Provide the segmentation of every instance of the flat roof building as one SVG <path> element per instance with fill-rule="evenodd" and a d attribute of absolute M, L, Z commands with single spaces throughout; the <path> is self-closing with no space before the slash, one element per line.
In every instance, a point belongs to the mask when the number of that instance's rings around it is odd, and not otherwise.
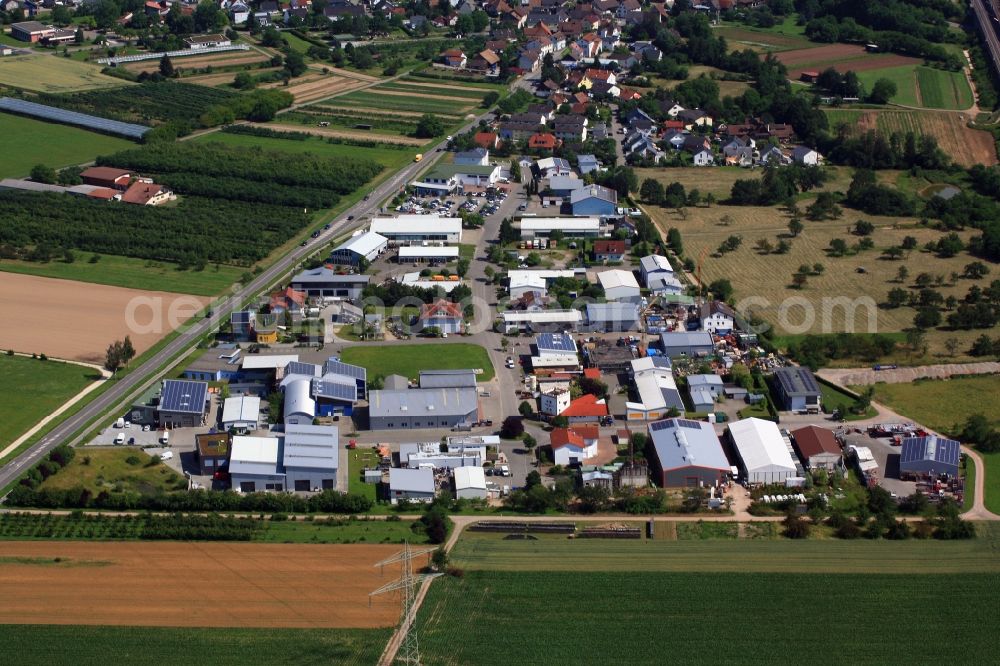
<path fill-rule="evenodd" d="M 475 388 L 477 384 L 476 375 L 474 369 L 457 369 L 455 370 L 428 370 L 420 371 L 419 376 L 419 384 L 421 389 L 447 388 Z"/>
<path fill-rule="evenodd" d="M 656 458 L 652 471 L 660 487 L 686 487 L 713 486 L 723 482 L 731 472 L 731 465 L 725 454 L 713 426 L 706 422 L 675 418 L 649 423 L 649 432 Z"/>
<path fill-rule="evenodd" d="M 567 237 L 583 238 L 588 237 L 599 237 L 601 229 L 600 217 L 523 217 L 514 224 L 520 231 L 520 239 L 533 239 L 537 237 L 549 237 L 552 232 L 557 230 L 561 232 Z"/>
<path fill-rule="evenodd" d="M 285 491 L 285 477 L 280 468 L 280 443 L 278 437 L 233 436 L 232 440 L 229 467 L 229 473 L 233 490 L 246 493 L 262 491 Z"/>
<path fill-rule="evenodd" d="M 285 424 L 282 461 L 288 489 L 296 491 L 312 491 L 333 490 L 338 488 L 337 475 L 340 463 L 339 429 L 335 426 L 322 426 L 298 424 Z"/>
<path fill-rule="evenodd" d="M 355 274 L 338 274 L 326 266 L 300 272 L 292 278 L 290 285 L 293 290 L 304 293 L 310 297 L 321 297 L 351 299 L 357 299 L 361 297 L 363 290 L 370 284 L 371 276 Z"/>
<path fill-rule="evenodd" d="M 462 222 L 460 217 L 445 217 L 438 215 L 401 215 L 397 217 L 377 217 L 372 220 L 370 230 L 388 239 L 390 243 L 403 244 L 427 241 L 435 241 L 451 243 L 460 243 L 462 236 Z"/>
<path fill-rule="evenodd" d="M 459 424 L 470 424 L 479 420 L 478 390 L 474 388 L 443 388 L 435 389 L 379 390 L 369 393 L 369 429 L 374 430 L 428 428 L 449 428 Z"/>
<path fill-rule="evenodd" d="M 259 420 L 261 399 L 258 397 L 242 395 L 228 398 L 224 401 L 221 422 L 222 427 L 227 431 L 234 429 L 238 431 L 252 431 L 257 429 Z"/>
<path fill-rule="evenodd" d="M 157 420 L 160 426 L 165 428 L 194 427 L 204 425 L 206 413 L 208 409 L 208 383 L 204 382 L 187 380 L 168 379 L 163 381 L 159 402 L 157 409 Z"/>
<path fill-rule="evenodd" d="M 775 376 L 778 390 L 784 409 L 790 411 L 804 411 L 812 413 L 820 412 L 821 393 L 815 377 L 809 368 L 797 366 L 776 369 Z"/>

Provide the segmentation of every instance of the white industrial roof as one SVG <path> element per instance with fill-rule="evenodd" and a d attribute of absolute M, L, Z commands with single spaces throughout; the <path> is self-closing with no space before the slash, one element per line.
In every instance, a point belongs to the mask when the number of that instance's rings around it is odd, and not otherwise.
<path fill-rule="evenodd" d="M 773 471 L 784 471 L 795 472 L 796 468 L 779 430 L 774 422 L 756 418 L 748 418 L 732 423 L 729 427 L 733 441 L 749 473 Z"/>
<path fill-rule="evenodd" d="M 543 311 L 509 311 L 501 313 L 503 320 L 508 323 L 528 322 L 535 323 L 579 323 L 582 319 L 582 313 L 578 310 L 545 310 Z"/>
<path fill-rule="evenodd" d="M 355 235 L 337 247 L 334 252 L 342 250 L 349 250 L 362 255 L 366 255 L 384 246 L 388 243 L 388 239 L 377 233 L 371 231 Z"/>
<path fill-rule="evenodd" d="M 455 246 L 405 246 L 399 248 L 399 258 L 449 257 L 453 257 L 457 258 L 459 255 L 459 248 Z"/>
<path fill-rule="evenodd" d="M 602 287 L 606 290 L 624 287 L 633 288 L 639 291 L 640 287 L 633 273 L 630 271 L 616 269 L 599 272 L 597 277 Z"/>
<path fill-rule="evenodd" d="M 670 370 L 660 372 L 652 372 L 636 377 L 634 381 L 637 393 L 645 409 L 662 409 L 668 407 L 663 391 L 667 390 L 677 391 L 676 383 Z"/>
<path fill-rule="evenodd" d="M 434 474 L 432 469 L 424 468 L 413 469 L 405 468 L 392 468 L 389 470 L 390 478 L 390 489 L 393 491 L 400 491 L 419 492 L 433 494 L 435 491 Z"/>
<path fill-rule="evenodd" d="M 283 450 L 283 463 L 285 467 L 306 468 L 330 470 L 338 469 L 340 452 L 339 441 L 339 429 L 335 426 L 325 426 L 286 424 L 285 429 L 285 438 Z"/>
<path fill-rule="evenodd" d="M 579 358 L 574 354 L 564 354 L 560 355 L 550 354 L 532 357 L 532 367 L 538 368 L 553 367 L 579 366 Z"/>
<path fill-rule="evenodd" d="M 456 491 L 464 489 L 486 489 L 486 479 L 483 467 L 469 466 L 454 468 L 455 485 Z"/>
<path fill-rule="evenodd" d="M 274 437 L 233 436 L 230 457 L 230 462 L 277 464 L 279 443 L 278 439 Z"/>
<path fill-rule="evenodd" d="M 523 230 L 553 230 L 557 229 L 566 231 L 582 230 L 596 232 L 600 229 L 600 219 L 597 217 L 525 217 L 520 219 L 520 228 Z"/>
<path fill-rule="evenodd" d="M 665 271 L 673 273 L 672 267 L 666 257 L 661 255 L 648 255 L 641 258 L 640 263 L 642 269 L 649 273 L 657 271 Z"/>
<path fill-rule="evenodd" d="M 285 368 L 289 363 L 298 361 L 298 355 L 276 355 L 254 354 L 248 354 L 243 357 L 242 369 L 274 369 Z"/>
<path fill-rule="evenodd" d="M 259 397 L 245 396 L 230 397 L 224 401 L 222 423 L 245 422 L 257 422 L 260 411 L 260 405 L 261 401 Z"/>
<path fill-rule="evenodd" d="M 284 414 L 287 420 L 290 415 L 297 414 L 306 414 L 311 416 L 315 416 L 315 403 L 311 396 L 311 379 L 303 376 L 288 383 L 284 388 L 285 395 L 284 402 Z"/>
<path fill-rule="evenodd" d="M 461 234 L 462 222 L 459 217 L 444 217 L 436 215 L 401 215 L 397 217 L 381 217 L 373 218 L 370 228 L 371 231 L 389 237 L 400 234 L 417 234 L 421 233 L 436 234 Z"/>
<path fill-rule="evenodd" d="M 427 289 L 440 287 L 444 292 L 449 293 L 456 287 L 462 283 L 461 279 L 452 281 L 447 280 L 435 281 L 422 278 L 419 272 L 411 272 L 403 275 L 401 283 L 405 285 Z"/>

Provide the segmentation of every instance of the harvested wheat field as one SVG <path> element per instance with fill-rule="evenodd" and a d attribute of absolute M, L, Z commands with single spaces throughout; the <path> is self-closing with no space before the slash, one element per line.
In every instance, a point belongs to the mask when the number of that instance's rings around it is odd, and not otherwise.
<path fill-rule="evenodd" d="M 293 95 L 295 105 L 319 100 L 354 90 L 366 84 L 358 80 L 341 77 L 325 76 L 321 78 L 315 78 L 311 76 L 298 80 L 296 84 L 283 89 Z"/>
<path fill-rule="evenodd" d="M 181 69 L 191 69 L 211 66 L 216 67 L 226 67 L 256 63 L 270 59 L 267 55 L 257 52 L 233 51 L 201 56 L 182 56 L 173 58 L 174 67 Z M 122 65 L 128 70 L 137 73 L 144 71 L 159 71 L 159 60 L 155 59 L 141 61 Z"/>
<path fill-rule="evenodd" d="M 943 151 L 957 163 L 965 167 L 970 167 L 976 164 L 993 165 L 997 164 L 997 153 L 992 135 L 986 131 L 973 129 L 967 126 L 967 120 L 964 114 L 943 112 L 891 111 L 867 111 L 859 113 L 856 126 L 860 131 L 874 130 L 887 133 L 912 131 L 920 135 L 926 135 L 934 137 Z"/>
<path fill-rule="evenodd" d="M 337 130 L 325 128 L 317 128 L 288 124 L 277 124 L 273 123 L 263 124 L 247 123 L 276 130 L 294 132 L 303 132 L 318 136 L 367 140 L 377 142 L 413 146 L 423 146 L 428 140 L 387 134 L 381 134 L 367 131 Z"/>
<path fill-rule="evenodd" d="M 232 84 L 238 72 L 231 72 L 226 72 L 211 74 L 193 76 L 184 78 L 182 82 L 213 87 L 223 85 Z M 275 72 L 282 68 L 253 69 L 250 73 L 253 75 L 257 75 Z"/>
<path fill-rule="evenodd" d="M 389 627 L 398 622 L 400 607 L 391 594 L 379 599 L 368 608 L 368 593 L 394 578 L 397 571 L 389 567 L 382 576 L 373 564 L 399 550 L 398 546 L 257 544 L 181 542 L 3 542 L 0 561 L 0 624 L 115 625 L 189 627 L 345 628 Z"/>
<path fill-rule="evenodd" d="M 802 72 L 808 70 L 821 71 L 831 66 L 841 73 L 849 70 L 859 72 L 909 65 L 922 64 L 919 59 L 887 53 L 868 53 L 863 46 L 851 44 L 831 44 L 831 45 L 787 51 L 776 54 L 776 58 L 788 68 L 789 78 L 798 79 Z"/>
<path fill-rule="evenodd" d="M 208 302 L 207 298 L 152 291 L 146 291 L 4 272 L 0 285 L 0 301 L 17 317 L 5 317 L 0 323 L 0 348 L 33 353 L 43 353 L 56 358 L 102 363 L 108 344 L 129 335 L 139 355 L 170 332 L 169 324 L 173 310 L 178 324 L 183 323 Z M 136 326 L 129 326 L 126 317 L 132 303 Z M 153 322 L 153 316 L 159 317 L 161 324 Z"/>

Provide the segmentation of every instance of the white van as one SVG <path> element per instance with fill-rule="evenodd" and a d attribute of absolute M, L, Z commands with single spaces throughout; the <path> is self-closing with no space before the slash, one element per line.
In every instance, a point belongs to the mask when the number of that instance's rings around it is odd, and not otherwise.
<path fill-rule="evenodd" d="M 119 417 L 116 422 L 115 421 L 114 427 L 120 429 L 124 428 L 125 423 L 125 419 L 123 417 Z"/>
<path fill-rule="evenodd" d="M 117 445 L 123 445 L 125 442 L 125 435 L 123 432 L 119 432 L 116 436 L 114 440 L 114 444 Z"/>
<path fill-rule="evenodd" d="M 170 435 L 169 431 L 164 431 L 160 436 L 159 440 L 162 445 L 167 446 L 169 445 L 169 439 Z"/>
<path fill-rule="evenodd" d="M 164 461 L 172 459 L 174 455 L 172 451 L 166 451 L 158 455 L 162 461 Z"/>

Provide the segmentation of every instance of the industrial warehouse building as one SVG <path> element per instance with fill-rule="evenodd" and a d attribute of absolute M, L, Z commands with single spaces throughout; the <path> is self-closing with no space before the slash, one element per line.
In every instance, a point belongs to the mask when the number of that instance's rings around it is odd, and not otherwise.
<path fill-rule="evenodd" d="M 685 357 L 691 358 L 713 354 L 715 350 L 712 334 L 704 331 L 695 332 L 670 332 L 661 334 L 661 344 L 665 356 L 670 358 Z"/>
<path fill-rule="evenodd" d="M 674 378 L 670 361 L 664 357 L 644 357 L 630 361 L 630 371 L 638 401 L 626 401 L 626 420 L 631 421 L 654 421 L 667 417 L 669 409 L 675 409 L 681 414 L 686 410 Z"/>
<path fill-rule="evenodd" d="M 315 403 L 311 396 L 311 378 L 299 375 L 291 375 L 283 385 L 285 395 L 283 416 L 285 424 L 312 424 L 316 414 Z"/>
<path fill-rule="evenodd" d="M 397 217 L 377 217 L 372 220 L 369 230 L 387 238 L 389 242 L 399 245 L 426 242 L 460 243 L 462 236 L 462 222 L 460 217 L 444 217 L 437 215 L 402 215 Z"/>
<path fill-rule="evenodd" d="M 448 428 L 461 424 L 470 424 L 479 420 L 478 390 L 474 388 L 442 388 L 436 389 L 374 390 L 369 393 L 369 430 L 429 428 Z"/>
<path fill-rule="evenodd" d="M 358 299 L 370 282 L 371 276 L 355 274 L 338 274 L 326 266 L 313 269 L 304 271 L 294 276 L 291 281 L 291 288 L 296 291 L 305 293 L 308 297 L 317 297 L 351 299 Z"/>
<path fill-rule="evenodd" d="M 732 423 L 729 427 L 729 434 L 737 455 L 741 474 L 748 484 L 759 484 L 784 483 L 787 478 L 797 476 L 797 467 L 775 422 L 754 418 L 748 418 Z"/>
<path fill-rule="evenodd" d="M 337 426 L 322 426 L 285 424 L 282 452 L 282 463 L 288 489 L 298 491 L 313 491 L 337 489 L 337 475 L 339 467 L 339 432 Z"/>
<path fill-rule="evenodd" d="M 388 239 L 380 234 L 372 232 L 364 232 L 355 235 L 334 249 L 330 256 L 330 260 L 335 263 L 342 264 L 357 265 L 362 258 L 369 262 L 373 261 L 387 248 Z"/>
<path fill-rule="evenodd" d="M 223 404 L 223 413 L 221 419 L 222 428 L 227 431 L 234 430 L 243 432 L 257 430 L 260 413 L 261 398 L 253 396 L 237 396 L 226 399 Z"/>
<path fill-rule="evenodd" d="M 536 238 L 551 236 L 553 231 L 559 231 L 569 238 L 595 238 L 599 236 L 601 231 L 600 217 L 522 217 L 515 225 L 520 231 L 520 239 L 525 240 L 532 240 Z"/>
<path fill-rule="evenodd" d="M 821 395 L 819 387 L 813 373 L 808 368 L 797 366 L 780 368 L 775 371 L 775 379 L 784 410 L 792 411 L 816 413 L 820 412 Z"/>
<path fill-rule="evenodd" d="M 638 302 L 641 298 L 641 289 L 632 271 L 617 269 L 613 269 L 598 273 L 597 278 L 599 283 L 604 290 L 607 301 L 631 301 Z"/>
<path fill-rule="evenodd" d="M 793 442 L 798 453 L 805 466 L 812 470 L 823 469 L 831 472 L 841 464 L 842 456 L 841 448 L 835 436 L 830 430 L 816 426 L 807 426 L 791 432 Z"/>
<path fill-rule="evenodd" d="M 241 492 L 280 491 L 285 490 L 285 475 L 279 470 L 280 454 L 280 443 L 278 437 L 233 436 L 232 440 L 229 467 L 232 488 Z"/>
<path fill-rule="evenodd" d="M 486 499 L 487 495 L 487 489 L 485 471 L 481 466 L 467 466 L 454 469 L 454 486 L 456 499 Z"/>
<path fill-rule="evenodd" d="M 165 428 L 196 427 L 203 425 L 208 408 L 208 383 L 196 381 L 168 379 L 163 381 L 158 405 L 156 409 L 157 421 L 160 427 Z"/>
<path fill-rule="evenodd" d="M 389 473 L 389 496 L 392 504 L 396 504 L 401 500 L 429 502 L 434 499 L 436 489 L 433 470 L 429 468 L 410 469 L 406 468 L 390 468 Z"/>
<path fill-rule="evenodd" d="M 903 440 L 900 455 L 900 478 L 936 478 L 943 476 L 958 478 L 960 459 L 960 445 L 957 441 L 944 438 L 933 436 L 907 438 Z"/>
<path fill-rule="evenodd" d="M 681 487 L 714 486 L 725 481 L 732 470 L 712 423 L 682 419 L 669 419 L 650 423 L 649 429 L 656 460 L 652 473 L 661 487 Z"/>

